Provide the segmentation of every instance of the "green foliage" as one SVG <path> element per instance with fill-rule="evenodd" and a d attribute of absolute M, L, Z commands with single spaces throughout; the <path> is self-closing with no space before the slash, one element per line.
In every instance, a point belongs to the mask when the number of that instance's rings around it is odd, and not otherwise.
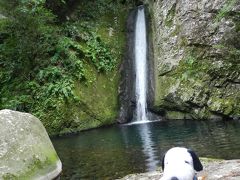
<path fill-rule="evenodd" d="M 195 70 L 196 72 L 194 64 L 195 62 L 196 64 L 196 60 L 193 56 L 189 55 L 186 59 L 185 63 L 184 61 L 186 67 L 187 67 L 185 72 L 182 73 L 181 80 L 185 80 L 184 81 L 188 80 L 188 79 L 193 77 L 194 75 Z"/>
<path fill-rule="evenodd" d="M 112 71 L 116 64 L 116 59 L 112 57 L 111 53 L 104 42 L 102 42 L 100 37 L 94 33 L 93 32 L 93 36 L 88 39 L 87 43 L 87 47 L 85 51 L 87 55 L 91 60 L 96 67 L 98 71 Z"/>
<path fill-rule="evenodd" d="M 100 74 L 106 76 L 112 73 L 117 64 L 117 58 L 120 58 L 122 43 L 124 38 L 118 36 L 112 37 L 106 36 L 108 27 L 112 27 L 119 30 L 123 35 L 124 31 L 119 29 L 118 12 L 125 11 L 119 3 L 105 0 L 95 1 L 90 1 L 84 0 L 79 2 L 78 7 L 70 19 L 63 21 L 61 20 L 66 19 L 67 10 L 69 1 L 53 0 L 55 1 L 41 0 L 14 0 L 10 2 L 6 0 L 0 0 L 0 6 L 1 13 L 7 18 L 0 19 L 0 109 L 7 108 L 32 113 L 42 120 L 49 133 L 57 133 L 67 128 L 71 129 L 72 124 L 77 124 L 68 117 L 73 115 L 64 109 L 70 104 L 79 104 L 82 100 L 75 90 L 76 83 L 87 84 L 93 86 L 93 81 L 95 81 Z M 108 18 L 105 20 L 112 23 L 101 24 L 101 17 Z M 56 13 L 59 7 L 64 7 L 64 12 Z M 91 71 L 87 70 L 91 66 Z M 93 76 L 93 72 L 98 74 Z"/>
<path fill-rule="evenodd" d="M 59 66 L 66 72 L 70 72 L 72 76 L 74 76 L 76 79 L 81 80 L 83 77 L 84 79 L 84 68 L 83 61 L 80 57 L 80 56 L 82 52 L 81 47 L 78 43 L 74 41 L 70 38 L 66 37 L 60 37 L 58 40 L 55 51 L 55 53 L 50 59 L 51 63 L 52 63 Z"/>

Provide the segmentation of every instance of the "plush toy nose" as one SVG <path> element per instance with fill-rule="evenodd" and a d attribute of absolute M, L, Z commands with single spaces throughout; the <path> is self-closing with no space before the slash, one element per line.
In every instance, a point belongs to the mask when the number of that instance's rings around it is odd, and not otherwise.
<path fill-rule="evenodd" d="M 172 177 L 171 180 L 180 180 L 176 177 Z"/>

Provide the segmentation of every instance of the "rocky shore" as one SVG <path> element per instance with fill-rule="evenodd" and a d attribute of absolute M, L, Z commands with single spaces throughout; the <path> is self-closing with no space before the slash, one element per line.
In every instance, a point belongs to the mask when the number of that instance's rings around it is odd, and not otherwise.
<path fill-rule="evenodd" d="M 239 180 L 240 178 L 240 159 L 236 160 L 211 160 L 203 158 L 201 160 L 203 163 L 204 169 L 202 172 L 198 173 L 198 177 L 205 177 L 201 179 L 210 180 Z M 128 175 L 121 179 L 122 180 L 158 180 L 160 179 L 162 175 L 162 171 L 160 169 L 159 171 L 149 172 L 148 173 L 134 174 Z"/>

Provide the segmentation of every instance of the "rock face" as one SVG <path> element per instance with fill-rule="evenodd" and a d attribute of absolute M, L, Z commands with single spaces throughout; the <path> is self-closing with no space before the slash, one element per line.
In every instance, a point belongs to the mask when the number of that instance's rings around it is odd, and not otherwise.
<path fill-rule="evenodd" d="M 137 13 L 137 9 L 133 9 L 135 10 L 130 11 L 127 21 L 127 38 L 126 51 L 124 59 L 120 69 L 121 73 L 121 79 L 119 87 L 119 91 L 120 109 L 119 116 L 117 120 L 119 123 L 123 123 L 131 121 L 133 117 L 133 113 L 135 105 L 134 103 L 135 99 L 135 70 L 134 57 L 135 59 L 134 52 L 134 47 L 135 39 L 134 41 L 135 33 L 135 21 Z"/>
<path fill-rule="evenodd" d="M 198 174 L 198 176 L 207 178 L 205 179 L 208 180 L 239 180 L 240 178 L 240 161 L 239 159 L 237 160 L 225 160 L 209 162 L 205 162 L 204 165 L 204 170 Z"/>
<path fill-rule="evenodd" d="M 61 161 L 59 159 L 45 129 L 39 120 L 35 117 L 29 114 L 8 110 L 1 110 L 0 113 L 0 179 L 51 179 L 55 178 L 60 174 L 62 167 Z"/>
<path fill-rule="evenodd" d="M 144 0 L 149 4 L 152 17 L 153 40 L 155 68 L 155 98 L 154 107 L 156 111 L 163 109 L 166 111 L 166 117 L 171 119 L 182 118 L 194 118 L 198 119 L 213 118 L 239 118 L 240 112 L 240 14 L 240 1 L 234 0 L 194 0 L 190 1 L 182 0 L 160 0 L 152 1 Z"/>

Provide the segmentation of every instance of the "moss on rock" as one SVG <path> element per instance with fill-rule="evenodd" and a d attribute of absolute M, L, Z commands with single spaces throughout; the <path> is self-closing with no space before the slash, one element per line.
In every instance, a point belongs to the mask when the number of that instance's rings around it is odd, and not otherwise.
<path fill-rule="evenodd" d="M 161 109 L 165 109 L 167 118 L 173 118 L 180 117 L 185 118 L 186 113 L 192 118 L 198 119 L 219 118 L 239 118 L 240 89 L 239 52 L 240 48 L 239 43 L 239 12 L 235 9 L 240 4 L 234 0 L 230 2 L 226 1 L 217 1 L 214 7 L 210 0 L 208 8 L 217 8 L 215 14 L 210 11 L 206 12 L 206 7 L 201 0 L 197 5 L 193 3 L 158 1 L 152 3 L 151 7 L 154 14 L 154 23 L 153 27 L 155 62 L 158 66 L 155 70 L 156 77 L 154 106 L 157 112 Z M 216 17 L 221 17 L 220 21 L 216 21 Z"/>
<path fill-rule="evenodd" d="M 15 111 L 7 110 L 0 110 L 0 128 L 1 132 L 0 139 L 0 179 L 8 180 L 13 179 L 52 179 L 56 177 L 61 173 L 62 165 L 57 155 L 51 142 L 45 129 L 41 123 L 39 119 L 29 114 Z"/>
<path fill-rule="evenodd" d="M 126 42 L 125 26 L 128 12 L 131 7 L 131 4 L 123 4 L 119 2 L 108 2 L 103 0 L 103 1 L 92 2 L 86 1 L 79 3 L 79 5 L 70 16 L 74 22 L 75 27 L 80 27 L 80 31 L 83 23 L 84 26 L 93 25 L 90 30 L 94 31 L 101 42 L 105 44 L 114 59 L 116 60 L 114 68 L 110 71 L 106 72 L 98 70 L 88 58 L 84 58 L 85 63 L 84 65 L 84 79 L 75 81 L 73 90 L 74 98 L 73 100 L 62 103 L 58 109 L 53 111 L 48 111 L 45 117 L 42 118 L 45 125 L 51 135 L 71 133 L 107 125 L 115 123 L 119 108 L 118 99 L 119 69 L 124 53 Z M 77 20 L 79 18 L 79 13 L 86 15 L 86 19 Z M 83 48 L 87 48 L 85 42 L 80 41 L 80 43 Z M 98 5 L 100 9 L 95 9 Z M 54 113 L 53 117 L 50 116 Z"/>

